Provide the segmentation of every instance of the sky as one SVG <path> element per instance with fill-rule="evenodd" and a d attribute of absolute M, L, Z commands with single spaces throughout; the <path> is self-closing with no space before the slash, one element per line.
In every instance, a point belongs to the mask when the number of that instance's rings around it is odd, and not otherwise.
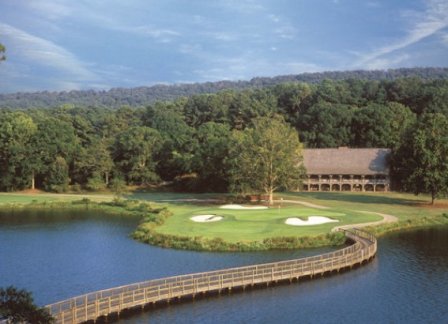
<path fill-rule="evenodd" d="M 39 91 L 63 91 L 87 89 L 102 90 L 117 87 L 131 87 L 226 80 L 249 80 L 254 77 L 264 77 L 311 72 L 409 67 L 448 67 L 448 0 L 0 0 L 0 41 L 6 48 L 7 60 L 0 63 L 0 93 Z"/>

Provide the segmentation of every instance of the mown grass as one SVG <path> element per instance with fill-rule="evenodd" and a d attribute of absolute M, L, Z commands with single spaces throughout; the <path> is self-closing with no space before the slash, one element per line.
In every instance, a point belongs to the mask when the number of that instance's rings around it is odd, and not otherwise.
<path fill-rule="evenodd" d="M 62 198 L 54 197 L 43 196 L 31 195 L 9 194 L 0 194 L 0 205 L 9 204 L 26 204 L 34 202 L 38 202 L 51 201 L 59 200 Z"/>
<path fill-rule="evenodd" d="M 266 210 L 233 210 L 221 209 L 217 206 L 197 206 L 190 204 L 171 204 L 168 208 L 174 214 L 155 230 L 162 234 L 190 236 L 191 237 L 200 236 L 206 238 L 220 238 L 228 242 L 240 242 L 259 241 L 268 238 L 278 237 L 315 236 L 326 234 L 337 225 L 343 225 L 358 222 L 367 222 L 381 220 L 380 216 L 351 211 L 327 210 L 312 208 L 299 205 L 282 207 L 275 206 Z M 328 223 L 320 225 L 306 226 L 293 226 L 284 224 L 288 217 L 298 217 L 305 220 L 310 216 L 324 216 L 340 221 L 336 223 Z M 208 214 L 222 216 L 223 220 L 216 222 L 201 223 L 195 222 L 189 219 L 193 216 Z"/>
<path fill-rule="evenodd" d="M 430 198 L 424 195 L 416 196 L 411 194 L 391 192 L 387 193 L 337 192 L 303 192 L 301 193 L 288 193 L 279 195 L 285 199 L 290 199 L 301 200 L 316 204 L 324 205 L 333 209 L 352 210 L 360 210 L 388 214 L 395 216 L 401 221 L 405 221 L 419 219 L 426 217 L 439 217 L 444 213 L 448 213 L 448 199 L 439 199 L 434 206 L 430 205 Z"/>
<path fill-rule="evenodd" d="M 219 204 L 211 201 L 200 201 L 210 199 L 222 199 L 222 203 L 229 199 L 229 195 L 206 194 L 148 193 L 140 193 L 128 194 L 133 200 L 112 201 L 113 195 L 106 195 L 4 194 L 0 194 L 0 208 L 60 208 L 90 208 L 106 214 L 117 213 L 141 217 L 143 221 L 134 233 L 134 237 L 140 241 L 165 247 L 185 249 L 229 251 L 265 250 L 270 249 L 311 247 L 342 244 L 344 239 L 341 234 L 329 234 L 331 229 L 335 226 L 382 220 L 380 216 L 363 213 L 362 211 L 390 214 L 398 217 L 400 222 L 367 228 L 378 236 L 391 231 L 427 226 L 448 224 L 448 200 L 438 200 L 435 206 L 430 206 L 428 197 L 417 197 L 409 194 L 395 193 L 342 193 L 338 192 L 286 193 L 277 195 L 277 199 L 281 198 L 302 201 L 328 207 L 328 210 L 287 203 L 278 204 L 267 210 L 228 210 L 219 208 Z M 339 222 L 310 226 L 292 226 L 283 224 L 288 217 L 298 217 L 306 220 L 308 216 L 324 216 L 339 220 Z M 199 223 L 189 220 L 193 216 L 209 214 L 223 216 L 223 220 L 218 222 Z M 175 202 L 176 199 L 198 199 L 192 202 Z"/>
<path fill-rule="evenodd" d="M 68 202 L 79 200 L 85 198 L 90 200 L 99 202 L 104 201 L 110 201 L 115 197 L 111 194 L 107 195 L 89 194 L 65 194 L 43 193 L 30 194 L 28 193 L 24 194 L 18 193 L 0 193 L 0 206 L 5 205 L 21 205 L 33 203 L 54 202 Z"/>

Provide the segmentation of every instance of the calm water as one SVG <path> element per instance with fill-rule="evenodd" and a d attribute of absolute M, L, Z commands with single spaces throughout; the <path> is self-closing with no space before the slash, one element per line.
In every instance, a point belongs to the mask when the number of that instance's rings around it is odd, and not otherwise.
<path fill-rule="evenodd" d="M 161 308 L 120 320 L 120 323 L 246 323 L 250 322 L 273 323 L 309 322 L 332 323 L 352 322 L 379 323 L 448 323 L 448 227 L 435 229 L 428 229 L 388 236 L 380 240 L 378 257 L 368 265 L 353 271 L 318 280 L 202 299 Z M 36 302 L 42 305 L 91 291 L 171 275 L 294 258 L 329 251 L 325 249 L 299 251 L 256 253 L 208 253 L 170 250 L 153 247 L 136 242 L 128 237 L 139 220 L 119 217 L 106 217 L 78 212 L 50 213 L 34 212 L 15 214 L 0 212 L 0 286 L 13 285 L 33 291 Z"/>

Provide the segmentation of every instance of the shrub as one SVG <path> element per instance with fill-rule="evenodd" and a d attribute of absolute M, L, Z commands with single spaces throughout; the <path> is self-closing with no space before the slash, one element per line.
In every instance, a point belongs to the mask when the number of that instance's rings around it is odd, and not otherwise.
<path fill-rule="evenodd" d="M 98 176 L 94 176 L 94 177 L 88 179 L 86 186 L 86 190 L 87 189 L 91 191 L 99 191 L 104 190 L 106 189 L 106 185 L 102 178 Z"/>

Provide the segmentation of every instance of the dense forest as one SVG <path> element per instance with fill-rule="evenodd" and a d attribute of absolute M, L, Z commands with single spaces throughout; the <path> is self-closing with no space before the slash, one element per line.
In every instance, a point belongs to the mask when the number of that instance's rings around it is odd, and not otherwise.
<path fill-rule="evenodd" d="M 35 187 L 50 191 L 120 189 L 124 184 L 149 186 L 170 183 L 178 190 L 211 191 L 227 191 L 231 177 L 232 153 L 244 130 L 253 128 L 256 118 L 278 118 L 296 131 L 305 147 L 318 148 L 345 146 L 354 147 L 390 147 L 402 155 L 394 156 L 392 169 L 400 186 L 416 192 L 429 191 L 427 184 L 419 184 L 418 190 L 405 181 L 413 170 L 420 170 L 424 157 L 432 160 L 432 165 L 441 159 L 442 177 L 436 186 L 448 186 L 446 164 L 448 132 L 448 80 L 424 80 L 420 78 L 406 78 L 394 80 L 372 81 L 354 79 L 338 81 L 325 80 L 315 84 L 292 82 L 261 88 L 238 91 L 226 90 L 213 94 L 204 94 L 182 97 L 172 101 L 161 101 L 140 108 L 122 107 L 116 109 L 65 105 L 51 109 L 0 109 L 0 191 L 11 191 Z M 439 155 L 426 157 L 431 151 Z M 423 167 L 422 173 L 430 169 Z"/>
<path fill-rule="evenodd" d="M 106 91 L 97 91 L 91 90 L 83 91 L 45 92 L 27 93 L 0 94 L 0 108 L 20 109 L 58 107 L 64 104 L 86 107 L 95 107 L 118 108 L 123 106 L 138 107 L 146 106 L 157 101 L 174 100 L 181 97 L 187 97 L 197 94 L 207 94 L 216 93 L 223 90 L 235 90 L 256 89 L 273 86 L 288 82 L 302 82 L 315 84 L 327 80 L 340 80 L 355 79 L 368 81 L 377 80 L 386 80 L 391 81 L 400 78 L 418 77 L 423 80 L 448 79 L 448 68 L 402 68 L 397 69 L 370 71 L 361 70 L 337 72 L 307 73 L 296 75 L 289 75 L 273 77 L 260 77 L 254 78 L 249 81 L 224 81 L 189 84 L 165 85 L 156 85 L 149 87 L 140 87 L 128 89 L 122 88 L 116 88 Z"/>

